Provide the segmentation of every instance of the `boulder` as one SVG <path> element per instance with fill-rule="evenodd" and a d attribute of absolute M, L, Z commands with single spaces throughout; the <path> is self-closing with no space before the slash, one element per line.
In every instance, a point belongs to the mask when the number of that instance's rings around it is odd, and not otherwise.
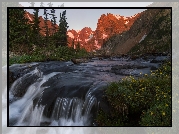
<path fill-rule="evenodd" d="M 89 60 L 85 58 L 86 59 L 73 59 L 75 58 L 71 59 L 71 61 L 75 64 L 77 64 L 89 62 Z"/>

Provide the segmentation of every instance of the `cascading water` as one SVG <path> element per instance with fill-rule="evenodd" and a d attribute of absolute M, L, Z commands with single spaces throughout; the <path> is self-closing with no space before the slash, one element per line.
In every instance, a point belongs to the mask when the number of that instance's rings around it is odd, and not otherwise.
<path fill-rule="evenodd" d="M 67 98 L 57 98 L 57 99 L 54 110 L 53 109 L 52 119 L 54 119 L 54 121 L 49 125 L 52 126 L 82 126 L 86 126 L 90 125 L 88 115 L 82 115 L 83 105 L 83 101 L 76 98 L 71 99 Z"/>
<path fill-rule="evenodd" d="M 94 60 L 94 61 L 87 63 L 83 63 L 79 65 L 76 65 L 71 62 L 65 62 L 55 61 L 35 63 L 25 64 L 19 64 L 13 65 L 9 67 L 9 80 L 10 84 L 9 91 L 9 114 L 8 112 L 9 117 L 8 121 L 10 126 L 89 126 L 98 125 L 95 123 L 95 119 L 99 107 L 100 108 L 107 113 L 109 108 L 104 100 L 102 100 L 103 92 L 109 82 L 114 81 L 118 81 L 126 76 L 131 75 L 136 75 L 138 78 L 139 72 L 146 73 L 150 73 L 150 68 L 157 68 L 160 63 L 143 62 L 142 58 L 131 62 L 129 59 L 101 60 Z M 155 58 L 156 62 L 161 61 L 166 57 L 157 57 Z M 135 67 L 136 74 L 130 70 Z M 3 85 L 5 90 L 8 88 Z M 5 100 L 6 98 L 2 99 Z"/>
<path fill-rule="evenodd" d="M 54 72 L 47 75 L 45 75 L 36 68 L 32 71 L 26 74 L 15 81 L 12 85 L 9 92 L 9 103 L 10 101 L 9 110 L 9 122 L 10 126 L 64 126 L 88 126 L 92 124 L 90 117 L 91 117 L 91 113 L 90 113 L 93 106 L 97 104 L 96 98 L 94 96 L 90 95 L 91 91 L 87 93 L 84 100 L 81 99 L 76 97 L 71 98 L 61 97 L 57 97 L 56 101 L 53 108 L 52 113 L 50 117 L 46 117 L 43 113 L 46 106 L 47 105 L 39 105 L 39 104 L 42 100 L 42 96 L 47 87 L 42 87 L 42 85 L 46 82 L 52 77 L 58 74 L 60 74 L 60 72 Z M 34 83 L 29 86 L 26 91 L 24 95 L 17 97 L 20 91 L 19 92 L 19 87 L 27 80 L 31 77 L 35 77 L 37 76 L 39 77 L 34 80 Z M 35 105 L 34 103 L 35 98 L 37 101 Z"/>
<path fill-rule="evenodd" d="M 80 127 L 74 128 L 76 127 L 32 127 L 34 128 L 28 127 L 7 127 L 7 90 L 7 86 L 2 86 L 2 125 L 2 134 L 41 134 L 72 134 L 70 133 L 77 134 L 85 134 L 83 133 L 90 134 L 98 134 L 98 130 L 96 128 Z M 31 118 L 30 122 L 31 120 L 31 125 L 36 123 L 37 125 L 37 120 L 39 123 L 39 119 L 42 119 L 43 117 L 44 122 L 46 120 L 45 117 L 41 116 L 41 114 L 44 109 L 44 107 L 43 106 L 37 107 L 35 107 L 34 112 L 33 109 L 33 104 L 31 100 L 31 103 L 25 107 L 26 111 L 24 109 L 23 115 L 22 113 L 21 118 L 19 118 L 18 124 L 15 125 L 28 125 L 24 123 L 28 119 L 24 117 L 28 115 L 28 113 L 31 114 L 29 118 L 29 119 Z M 6 78 L 7 78 L 7 71 L 6 73 L 7 68 L 6 66 L 2 68 L 3 73 L 3 77 Z M 49 126 L 58 126 L 54 120 Z M 7 85 L 7 82 L 3 81 L 1 82 L 6 85 Z M 8 96 L 12 99 L 14 97 L 12 96 Z M 32 110 L 33 112 L 33 114 L 32 115 Z M 36 120 L 33 120 L 31 119 L 35 119 Z M 27 122 L 26 122 L 26 123 L 30 124 Z M 40 116 L 41 118 L 39 118 Z M 64 121 L 66 121 L 65 119 Z M 63 120 L 62 121 L 63 123 Z M 23 123 L 25 124 L 22 124 Z"/>
<path fill-rule="evenodd" d="M 9 121 L 10 125 L 21 126 L 27 126 L 31 125 L 35 126 L 39 126 L 40 124 L 41 123 L 37 122 L 41 120 L 35 121 L 36 119 L 40 117 L 41 118 L 44 106 L 43 108 L 40 108 L 36 106 L 34 110 L 33 107 L 33 102 L 34 98 L 38 97 L 41 93 L 43 93 L 44 88 L 41 88 L 41 85 L 51 77 L 53 77 L 56 73 L 55 72 L 45 76 L 38 76 L 40 75 L 38 74 L 42 72 L 39 72 L 36 67 L 36 69 L 35 70 L 29 73 L 28 73 L 22 77 L 21 77 L 15 81 L 13 85 L 11 87 L 9 94 L 9 101 L 12 102 L 9 106 Z M 18 90 L 19 85 L 23 84 L 22 83 L 22 80 L 34 75 L 35 74 L 39 77 L 37 81 L 38 82 L 33 83 L 27 90 L 25 94 L 21 97 L 17 98 L 14 96 Z"/>

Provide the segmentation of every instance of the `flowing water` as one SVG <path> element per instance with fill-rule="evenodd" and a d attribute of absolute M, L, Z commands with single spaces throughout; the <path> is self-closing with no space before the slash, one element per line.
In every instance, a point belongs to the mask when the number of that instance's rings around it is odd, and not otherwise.
<path fill-rule="evenodd" d="M 3 85 L 2 109 L 3 121 L 3 126 L 6 126 L 8 121 L 10 126 L 93 126 L 97 125 L 95 121 L 96 114 L 99 108 L 106 109 L 108 107 L 102 99 L 103 93 L 107 86 L 109 82 L 118 81 L 127 76 L 130 75 L 138 76 L 140 72 L 149 74 L 151 67 L 158 67 L 160 63 L 151 63 L 147 61 L 140 60 L 130 61 L 126 58 L 114 59 L 106 59 L 102 60 L 94 59 L 90 62 L 76 65 L 71 62 L 61 62 L 55 61 L 39 63 L 18 64 L 10 67 L 10 71 L 12 72 L 15 79 L 11 84 L 10 82 L 10 87 Z M 121 65 L 125 65 L 129 63 L 133 65 L 138 65 L 134 68 L 121 68 Z M 8 99 L 9 107 L 9 113 L 6 112 L 7 108 L 7 99 Z M 6 67 L 3 68 L 4 73 L 6 73 Z M 8 90 L 9 98 L 7 96 L 7 92 Z M 9 119 L 7 120 L 7 115 L 9 115 Z M 5 128 L 3 132 L 6 132 Z"/>

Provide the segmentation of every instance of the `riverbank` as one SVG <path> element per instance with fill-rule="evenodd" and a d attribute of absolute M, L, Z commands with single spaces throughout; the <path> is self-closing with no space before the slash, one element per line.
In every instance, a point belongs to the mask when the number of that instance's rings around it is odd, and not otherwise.
<path fill-rule="evenodd" d="M 36 48 L 29 52 L 24 53 L 16 52 L 10 52 L 9 50 L 9 65 L 16 64 L 26 63 L 35 62 L 55 61 L 68 61 L 73 58 L 81 58 L 86 57 L 88 56 L 88 52 L 84 49 L 76 49 L 70 48 L 66 46 L 60 46 L 57 48 L 54 47 L 54 46 L 50 46 L 42 49 L 40 47 L 36 47 Z"/>
<path fill-rule="evenodd" d="M 105 95 L 104 97 L 109 103 L 111 108 L 109 113 L 105 113 L 104 111 L 100 110 L 98 113 L 97 122 L 99 126 L 172 126 L 172 122 L 171 98 L 172 91 L 171 84 L 171 61 L 169 60 L 163 64 L 160 68 L 153 72 L 151 71 L 151 75 L 146 75 L 137 79 L 131 76 L 118 82 L 114 82 L 110 83 L 108 87 L 105 91 Z"/>
<path fill-rule="evenodd" d="M 115 124 L 113 123 L 114 117 L 117 119 L 121 119 L 121 115 L 123 115 L 123 107 L 118 103 L 116 107 L 120 108 L 117 110 L 110 106 L 115 102 L 120 102 L 114 95 L 130 95 L 133 100 L 135 95 L 132 96 L 132 94 L 137 93 L 138 87 L 142 88 L 146 87 L 145 91 L 144 94 L 139 94 L 139 96 L 144 96 L 146 98 L 148 97 L 147 93 L 151 93 L 146 89 L 152 89 L 151 85 L 147 85 L 153 81 L 153 87 L 160 83 L 164 85 L 168 83 L 171 78 L 165 79 L 162 77 L 156 77 L 156 79 L 151 78 L 147 78 L 145 74 L 150 75 L 151 71 L 154 73 L 162 63 L 166 61 L 165 58 L 168 56 L 158 56 L 154 57 L 150 55 L 147 60 L 140 58 L 132 60 L 128 57 L 114 58 L 107 58 L 99 59 L 99 57 L 93 58 L 88 62 L 84 63 L 76 64 L 70 61 L 67 62 L 63 61 L 52 61 L 40 62 L 28 63 L 10 66 L 10 70 L 9 79 L 12 83 L 16 82 L 18 85 L 17 79 L 21 77 L 21 84 L 14 87 L 15 95 L 17 98 L 21 98 L 23 101 L 23 97 L 27 92 L 33 89 L 28 89 L 28 87 L 34 87 L 34 94 L 36 94 L 35 91 L 39 91 L 37 84 L 40 83 L 44 86 L 42 87 L 48 87 L 44 91 L 43 95 L 41 96 L 42 102 L 38 101 L 38 96 L 33 103 L 34 107 L 36 104 L 41 105 L 47 104 L 44 110 L 44 116 L 49 118 L 48 122 L 41 121 L 41 126 L 45 125 L 49 125 L 53 122 L 50 121 L 53 112 L 57 112 L 57 114 L 60 114 L 60 111 L 55 111 L 55 106 L 56 109 L 65 103 L 71 104 L 71 100 L 74 105 L 68 105 L 68 107 L 75 107 L 81 109 L 82 107 L 85 111 L 88 106 L 88 113 L 92 113 L 93 117 L 89 117 L 92 119 L 91 123 L 78 119 L 76 123 L 72 124 L 78 124 L 78 121 L 83 122 L 80 126 L 89 126 L 93 125 L 104 126 L 135 126 L 140 124 L 135 124 L 138 119 L 139 118 L 135 119 L 133 123 L 130 121 L 126 123 L 126 120 L 123 120 Z M 123 99 L 124 106 L 124 115 L 126 116 L 126 112 L 132 111 L 128 102 L 133 102 L 134 106 L 139 108 L 137 101 L 132 100 L 128 100 L 129 98 Z M 137 81 L 138 78 L 145 79 L 139 84 L 134 83 L 131 81 Z M 139 115 L 135 116 L 130 112 L 128 119 L 130 120 L 134 117 L 139 117 Z M 103 113 L 99 113 L 97 116 L 97 106 L 102 109 Z M 79 101 L 78 99 L 82 99 L 82 102 L 80 101 L 80 105 L 84 105 L 85 107 L 78 106 L 76 103 Z M 115 109 L 116 113 L 117 111 L 116 116 L 109 114 L 114 112 Z M 72 116 L 83 117 L 82 115 L 75 115 L 75 112 Z M 17 100 L 11 98 L 11 104 Z M 111 102 L 108 100 L 111 95 L 113 99 Z M 122 80 L 122 78 L 124 83 L 122 84 L 118 81 Z M 162 74 L 166 74 L 163 72 L 166 70 L 161 70 Z M 48 76 L 52 77 L 48 81 Z M 44 83 L 39 82 L 44 79 Z M 121 91 L 117 90 L 120 86 Z M 61 101 L 59 105 L 57 100 Z M 74 100 L 71 98 L 79 98 Z M 57 74 L 53 77 L 52 74 Z M 141 99 L 138 96 L 137 100 Z M 63 112 L 68 113 L 68 110 Z M 104 93 L 106 92 L 111 93 L 111 94 Z M 107 112 L 109 115 L 105 116 Z M 105 120 L 105 118 L 112 121 Z M 154 69 L 155 66 L 155 71 L 150 69 Z M 166 66 L 167 70 L 170 69 Z M 165 117 L 168 117 L 167 113 Z M 65 118 L 63 121 L 67 121 Z M 64 98 L 69 98 L 67 100 Z M 11 126 L 13 123 L 11 121 Z M 150 63 L 154 61 L 154 63 Z M 105 97 L 101 97 L 104 95 Z M 138 109 L 139 111 L 142 109 Z"/>

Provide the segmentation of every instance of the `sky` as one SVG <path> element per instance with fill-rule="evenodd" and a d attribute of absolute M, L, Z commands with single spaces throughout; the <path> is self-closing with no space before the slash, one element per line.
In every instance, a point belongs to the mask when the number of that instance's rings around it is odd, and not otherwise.
<path fill-rule="evenodd" d="M 56 21 L 58 22 L 60 17 L 60 13 L 61 13 L 65 10 L 66 10 L 66 16 L 69 28 L 68 29 L 80 30 L 85 27 L 89 27 L 93 30 L 95 30 L 96 29 L 98 20 L 102 14 L 112 13 L 113 14 L 128 17 L 132 16 L 137 13 L 139 13 L 147 9 L 56 9 L 55 14 L 57 18 Z M 105 7 L 127 7 L 145 7 L 152 3 L 152 2 L 110 2 L 102 2 L 104 3 L 97 2 L 93 3 L 95 2 L 52 2 L 53 5 L 51 6 L 55 7 L 62 6 L 60 5 L 64 4 L 64 7 Z M 26 2 L 20 2 L 21 5 L 25 7 L 29 7 L 30 5 L 30 3 Z M 40 9 L 39 14 L 39 16 L 43 16 L 44 10 L 42 9 Z M 35 7 L 39 7 L 40 6 L 40 2 L 36 2 L 35 5 Z M 33 14 L 33 9 L 25 9 L 32 14 Z M 48 8 L 47 2 L 44 2 L 44 6 L 47 6 Z M 50 8 L 48 12 L 50 13 Z"/>

